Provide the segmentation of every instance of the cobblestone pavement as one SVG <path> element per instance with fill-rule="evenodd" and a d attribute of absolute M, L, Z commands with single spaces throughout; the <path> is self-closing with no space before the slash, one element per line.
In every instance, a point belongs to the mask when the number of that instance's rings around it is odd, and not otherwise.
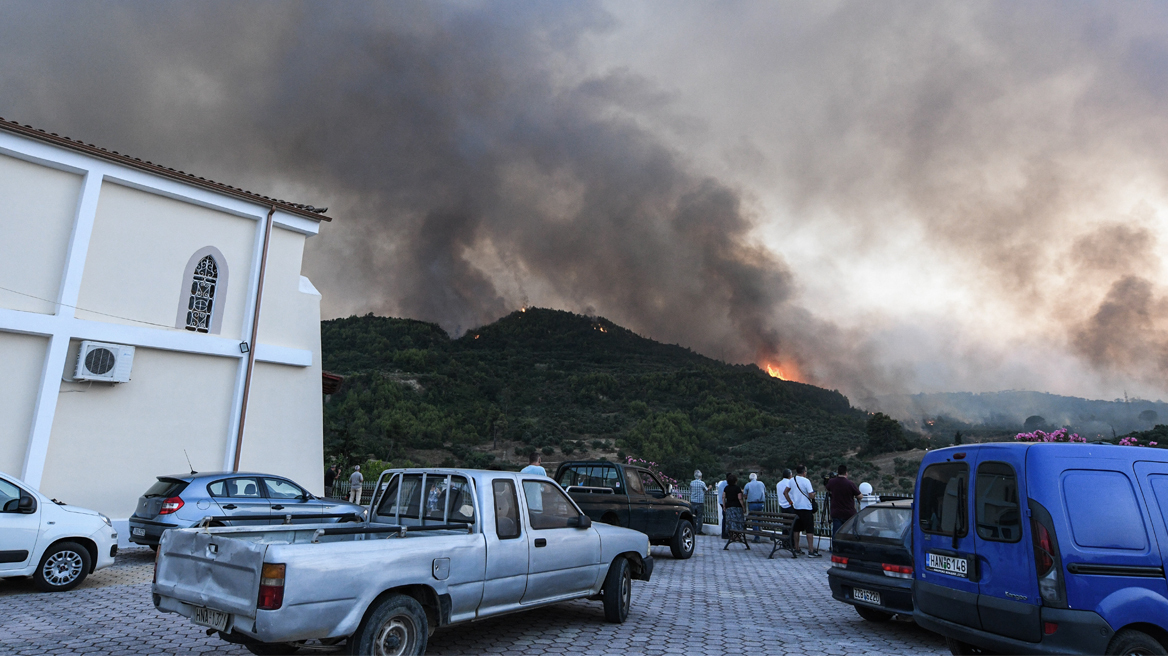
<path fill-rule="evenodd" d="M 825 575 L 829 559 L 766 559 L 769 548 L 746 551 L 738 544 L 723 552 L 718 538 L 702 536 L 693 559 L 675 562 L 665 548 L 653 547 L 657 565 L 651 583 L 634 582 L 633 605 L 626 624 L 605 624 L 600 602 L 577 601 L 441 631 L 430 638 L 430 654 L 700 654 L 713 656 L 724 654 L 937 654 L 945 652 L 944 640 L 906 620 L 875 624 L 863 621 L 850 606 L 832 600 Z M 150 598 L 153 552 L 137 547 L 120 553 L 114 566 L 91 575 L 81 587 L 64 594 L 45 594 L 35 591 L 30 581 L 0 581 L 0 654 L 246 654 L 245 649 L 210 636 L 184 618 L 155 611 Z"/>

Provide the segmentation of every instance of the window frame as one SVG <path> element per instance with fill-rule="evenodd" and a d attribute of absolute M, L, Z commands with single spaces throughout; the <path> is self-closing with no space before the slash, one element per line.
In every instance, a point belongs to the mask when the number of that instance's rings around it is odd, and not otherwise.
<path fill-rule="evenodd" d="M 495 517 L 495 537 L 500 540 L 510 540 L 522 538 L 523 534 L 521 511 L 518 501 L 518 496 L 515 481 L 508 478 L 500 478 L 492 480 L 492 500 Z M 509 489 L 511 499 L 515 514 L 514 518 L 515 530 L 515 535 L 503 536 L 499 529 L 499 523 L 498 500 L 499 491 L 497 487 L 500 484 Z"/>
<path fill-rule="evenodd" d="M 206 246 L 196 251 L 188 261 L 184 270 L 177 306 L 175 328 L 198 334 L 208 334 L 217 335 L 221 333 L 223 316 L 223 308 L 226 300 L 230 278 L 227 260 L 221 251 L 213 246 Z M 216 267 L 216 275 L 206 332 L 188 326 L 187 315 L 190 310 L 192 288 L 195 283 L 196 268 L 205 257 L 211 257 Z"/>
<path fill-rule="evenodd" d="M 209 496 L 216 499 L 268 499 L 267 494 L 266 485 L 261 482 L 262 476 L 230 476 L 210 482 L 206 486 L 207 491 Z M 257 485 L 257 489 L 261 494 L 255 497 L 249 496 L 235 496 L 230 494 L 230 490 L 227 485 L 228 481 L 242 480 L 254 480 Z M 224 483 L 224 487 L 225 495 L 217 495 L 212 491 L 211 487 L 218 483 Z"/>
<path fill-rule="evenodd" d="M 1010 463 L 1002 461 L 986 461 L 978 463 L 974 476 L 974 515 L 975 533 L 978 539 L 992 542 L 1009 543 L 1017 543 L 1021 541 L 1023 532 L 1021 497 L 1018 493 L 1019 478 L 1016 470 Z M 1018 519 L 1017 524 L 1017 537 L 1013 539 L 1008 539 L 989 537 L 982 534 L 982 517 L 981 512 L 982 506 L 979 502 L 979 488 L 978 479 L 982 476 L 981 469 L 987 465 L 996 467 L 1001 466 L 1009 469 L 1014 480 L 1015 494 L 1017 498 L 1014 504 Z"/>
<path fill-rule="evenodd" d="M 549 485 L 554 494 L 560 494 L 566 503 L 567 508 L 575 510 L 575 517 L 579 518 L 583 515 L 576 506 L 569 495 L 557 484 L 553 482 L 549 484 L 547 480 L 523 479 L 521 485 L 529 483 L 537 485 Z M 527 521 L 528 527 L 533 531 L 562 529 L 567 528 L 575 528 L 569 524 L 561 526 L 549 526 L 537 527 L 533 521 L 531 503 L 531 499 L 525 486 L 524 492 Z M 540 497 L 541 515 L 543 514 L 543 495 L 541 491 Z M 570 521 L 572 517 L 566 517 L 564 521 Z"/>
<path fill-rule="evenodd" d="M 965 505 L 958 505 L 958 518 L 960 525 L 960 531 L 955 527 L 954 532 L 934 531 L 925 528 L 924 519 L 924 505 L 920 490 L 921 486 L 919 484 L 916 495 L 920 506 L 919 510 L 918 525 L 923 533 L 931 535 L 938 535 L 950 538 L 955 537 L 959 539 L 967 537 L 969 533 L 969 498 L 965 499 Z M 943 461 L 927 465 L 921 474 L 921 481 L 923 482 L 930 469 L 942 467 L 956 467 L 961 470 L 964 475 L 964 484 L 962 488 L 968 498 L 968 488 L 970 481 L 970 468 L 968 463 L 962 462 Z M 958 499 L 963 497 L 959 492 Z"/>
<path fill-rule="evenodd" d="M 266 496 L 271 499 L 289 500 L 298 499 L 306 499 L 307 491 L 297 484 L 287 479 L 279 477 L 267 476 L 261 477 L 264 482 L 264 491 Z M 272 496 L 272 490 L 267 487 L 267 481 L 276 481 L 286 483 L 294 488 L 298 489 L 301 493 L 296 497 L 280 497 Z"/>
<path fill-rule="evenodd" d="M 641 470 L 633 467 L 624 467 L 627 489 L 630 494 L 646 495 L 640 478 Z"/>

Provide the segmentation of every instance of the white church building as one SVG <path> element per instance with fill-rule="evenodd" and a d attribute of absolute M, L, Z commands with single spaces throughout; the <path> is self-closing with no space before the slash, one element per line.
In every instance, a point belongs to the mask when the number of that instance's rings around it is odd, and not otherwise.
<path fill-rule="evenodd" d="M 156 476 L 188 471 L 186 454 L 196 471 L 251 470 L 288 476 L 318 494 L 323 492 L 322 387 L 320 339 L 320 295 L 301 271 L 305 243 L 328 218 L 316 208 L 270 198 L 0 119 L 0 384 L 0 471 L 15 475 L 48 496 L 110 515 L 125 536 L 126 520 Z"/>

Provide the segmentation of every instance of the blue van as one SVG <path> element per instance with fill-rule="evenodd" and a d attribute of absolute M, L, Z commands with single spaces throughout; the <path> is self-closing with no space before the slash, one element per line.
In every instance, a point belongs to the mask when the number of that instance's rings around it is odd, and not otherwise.
<path fill-rule="evenodd" d="M 982 650 L 1012 653 L 1168 654 L 1168 585 L 1164 570 L 1164 554 L 1168 554 L 1168 452 L 1150 448 L 1072 443 L 991 443 L 950 447 L 929 452 L 921 462 L 914 499 L 913 532 L 915 622 L 946 637 L 953 654 L 978 653 Z"/>

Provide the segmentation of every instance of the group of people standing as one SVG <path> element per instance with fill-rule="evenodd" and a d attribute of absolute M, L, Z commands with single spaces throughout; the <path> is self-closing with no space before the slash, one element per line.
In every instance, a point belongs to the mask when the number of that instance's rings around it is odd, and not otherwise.
<path fill-rule="evenodd" d="M 347 501 L 360 505 L 364 478 L 360 471 L 360 465 L 355 465 L 350 476 L 350 489 Z M 336 479 L 341 475 L 342 467 L 334 465 L 329 467 L 324 474 L 324 478 L 325 494 L 326 498 L 331 498 Z"/>
<path fill-rule="evenodd" d="M 796 555 L 806 554 L 810 557 L 821 557 L 820 551 L 812 545 L 815 528 L 815 489 L 807 474 L 806 465 L 800 465 L 793 470 L 785 469 L 775 488 L 781 513 L 791 513 L 797 517 L 792 529 L 792 544 Z M 749 482 L 740 488 L 736 474 L 729 473 L 716 486 L 717 502 L 723 511 L 722 538 L 728 539 L 730 533 L 745 531 L 745 517 L 747 512 L 760 512 L 764 510 L 767 489 L 756 473 L 749 473 Z M 840 465 L 835 476 L 828 478 L 826 485 L 833 535 L 846 520 L 856 514 L 855 502 L 862 495 L 856 485 L 847 478 L 847 465 Z M 690 498 L 698 517 L 704 516 L 705 496 L 712 488 L 702 480 L 702 471 L 696 470 L 690 486 Z M 806 553 L 799 547 L 800 533 L 806 536 Z M 755 542 L 761 541 L 757 536 Z"/>

